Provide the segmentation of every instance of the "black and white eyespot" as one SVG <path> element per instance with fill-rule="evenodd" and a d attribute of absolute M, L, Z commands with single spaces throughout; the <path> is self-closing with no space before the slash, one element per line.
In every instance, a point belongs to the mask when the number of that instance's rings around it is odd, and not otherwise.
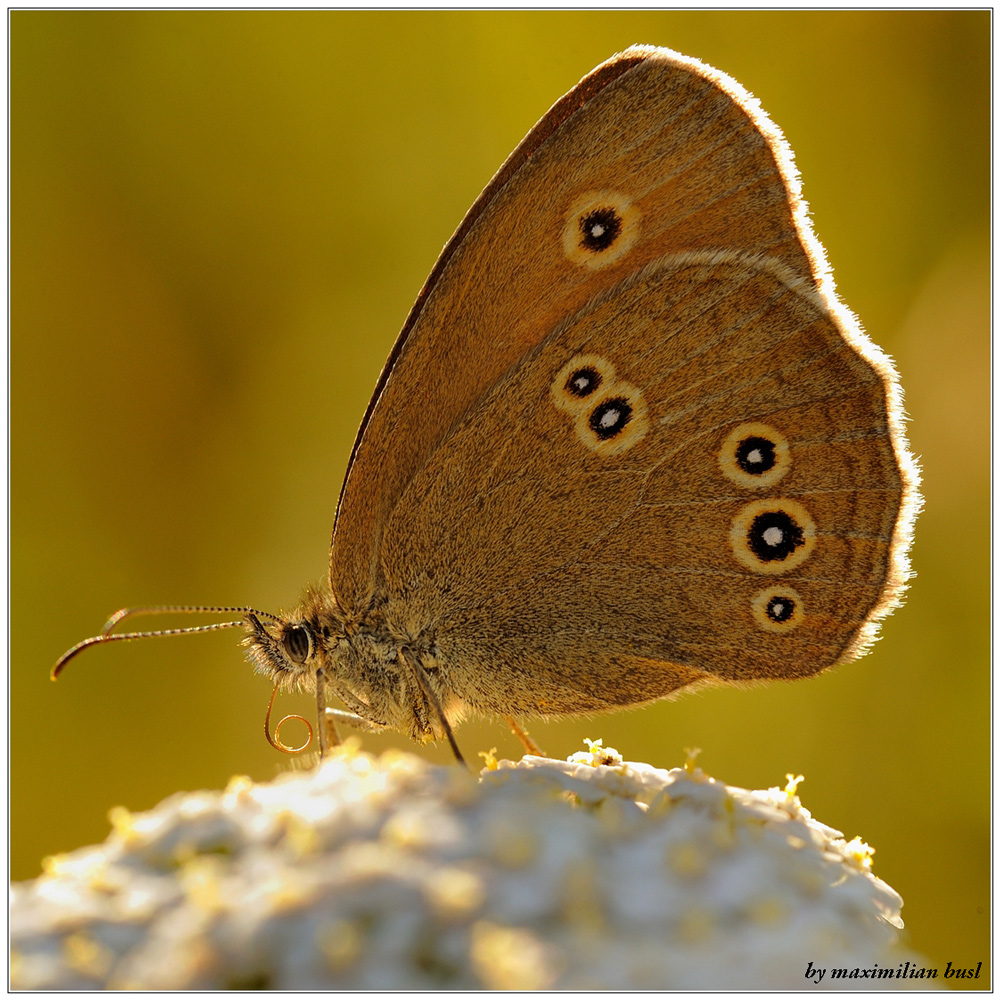
<path fill-rule="evenodd" d="M 571 395 L 580 398 L 585 398 L 591 395 L 599 389 L 603 380 L 602 375 L 591 366 L 582 366 L 570 374 L 565 386 L 566 391 Z"/>
<path fill-rule="evenodd" d="M 746 535 L 747 544 L 759 559 L 766 562 L 787 559 L 799 547 L 805 543 L 801 526 L 784 510 L 769 510 L 756 515 L 751 523 Z"/>
<path fill-rule="evenodd" d="M 313 649 L 312 637 L 308 629 L 301 626 L 292 626 L 287 629 L 282 637 L 282 646 L 289 659 L 294 663 L 302 663 L 311 657 Z"/>
<path fill-rule="evenodd" d="M 800 503 L 788 499 L 757 500 L 744 506 L 734 519 L 730 533 L 730 542 L 734 555 L 739 563 L 756 573 L 767 574 L 781 574 L 799 566 L 811 555 L 816 543 L 816 528 L 812 518 Z"/>
<path fill-rule="evenodd" d="M 608 250 L 619 236 L 623 225 L 623 220 L 614 207 L 609 205 L 598 207 L 578 218 L 578 222 L 581 236 L 580 245 L 590 251 L 598 253 Z"/>
<path fill-rule="evenodd" d="M 724 474 L 731 480 L 741 486 L 756 489 L 772 486 L 786 474 L 791 466 L 791 455 L 788 441 L 782 433 L 772 426 L 764 423 L 744 423 L 733 429 L 727 436 L 718 453 L 719 464 Z"/>
<path fill-rule="evenodd" d="M 630 402 L 624 396 L 615 396 L 601 401 L 589 414 L 588 422 L 591 429 L 601 441 L 609 441 L 624 432 L 632 418 L 633 412 Z"/>
<path fill-rule="evenodd" d="M 797 628 L 804 621 L 805 613 L 803 601 L 797 590 L 786 586 L 777 586 L 767 588 L 758 593 L 750 604 L 755 622 L 766 631 L 777 634 L 786 634 Z"/>
<path fill-rule="evenodd" d="M 556 408 L 570 416 L 578 439 L 588 449 L 602 455 L 618 454 L 630 448 L 643 438 L 650 428 L 642 390 L 617 378 L 615 366 L 602 355 L 582 353 L 575 355 L 560 368 L 550 384 L 550 396 Z"/>
<path fill-rule="evenodd" d="M 741 470 L 750 475 L 757 476 L 762 475 L 774 468 L 776 461 L 776 451 L 774 442 L 768 439 L 755 436 L 751 436 L 742 440 L 736 450 L 736 461 Z"/>
<path fill-rule="evenodd" d="M 605 456 L 620 454 L 637 444 L 650 430 L 646 404 L 641 390 L 627 382 L 615 381 L 603 387 L 603 391 L 589 401 L 591 406 L 578 414 L 575 423 L 577 437 L 588 449 Z"/>
<path fill-rule="evenodd" d="M 620 192 L 604 190 L 588 192 L 574 201 L 567 214 L 562 237 L 564 253 L 573 263 L 592 269 L 597 269 L 617 261 L 633 246 L 638 236 L 640 213 L 628 196 Z"/>
<path fill-rule="evenodd" d="M 615 381 L 615 370 L 613 365 L 606 359 L 598 355 L 590 354 L 578 354 L 563 366 L 552 381 L 550 388 L 551 398 L 558 409 L 574 415 L 587 411 L 592 407 L 594 397 L 605 390 L 607 386 Z"/>

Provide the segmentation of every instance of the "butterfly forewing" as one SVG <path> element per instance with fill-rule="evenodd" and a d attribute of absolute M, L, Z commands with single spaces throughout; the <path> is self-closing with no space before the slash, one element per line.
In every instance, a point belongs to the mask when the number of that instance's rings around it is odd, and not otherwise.
<path fill-rule="evenodd" d="M 379 548 L 387 520 L 408 482 L 462 417 L 480 402 L 502 375 L 568 316 L 642 266 L 666 254 L 691 249 L 745 250 L 775 256 L 799 277 L 812 278 L 789 156 L 774 129 L 736 83 L 719 73 L 669 51 L 637 46 L 594 71 L 532 130 L 481 199 L 446 250 L 405 327 L 357 442 L 339 505 L 331 557 L 331 586 L 347 615 L 362 613 L 380 589 Z M 622 227 L 613 246 L 602 247 L 616 214 Z"/>

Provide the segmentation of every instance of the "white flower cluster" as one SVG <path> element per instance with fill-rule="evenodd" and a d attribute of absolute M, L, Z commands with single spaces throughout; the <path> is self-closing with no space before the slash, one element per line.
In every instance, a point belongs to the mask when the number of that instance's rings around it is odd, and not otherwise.
<path fill-rule="evenodd" d="M 917 958 L 897 945 L 901 898 L 869 871 L 870 849 L 813 820 L 796 797 L 794 779 L 784 790 L 750 791 L 725 786 L 692 765 L 668 771 L 630 762 L 598 744 L 565 762 L 530 756 L 517 763 L 490 760 L 478 779 L 457 766 L 433 766 L 410 754 L 388 753 L 376 759 L 348 745 L 311 770 L 289 773 L 266 785 L 236 777 L 223 793 L 178 794 L 144 815 L 112 810 L 113 831 L 103 845 L 48 859 L 41 878 L 11 887 L 11 985 L 18 989 L 509 989 L 806 989 L 806 968 L 893 969 Z M 872 988 L 871 979 L 830 980 L 819 986 Z M 918 984 L 898 978 L 875 982 L 891 988 Z"/>

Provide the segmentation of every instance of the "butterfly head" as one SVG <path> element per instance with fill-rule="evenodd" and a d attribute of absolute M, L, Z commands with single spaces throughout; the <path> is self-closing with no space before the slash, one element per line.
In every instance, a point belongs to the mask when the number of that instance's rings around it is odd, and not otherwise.
<path fill-rule="evenodd" d="M 290 619 L 280 619 L 266 627 L 254 613 L 249 613 L 246 618 L 246 637 L 243 644 L 249 649 L 249 657 L 259 672 L 286 689 L 307 690 L 311 687 L 310 680 L 314 681 L 315 669 L 312 665 L 316 647 L 311 628 L 306 622 Z"/>
<path fill-rule="evenodd" d="M 317 672 L 329 665 L 328 651 L 341 637 L 333 621 L 325 612 L 318 594 L 310 591 L 300 606 L 288 614 L 264 617 L 253 611 L 246 612 L 244 623 L 246 634 L 244 641 L 250 659 L 258 671 L 284 690 L 315 692 Z"/>

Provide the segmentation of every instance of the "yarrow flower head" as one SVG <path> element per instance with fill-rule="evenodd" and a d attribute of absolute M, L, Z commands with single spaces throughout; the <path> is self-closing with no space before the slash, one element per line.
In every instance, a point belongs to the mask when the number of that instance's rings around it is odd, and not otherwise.
<path fill-rule="evenodd" d="M 599 740 L 587 741 L 588 749 L 563 761 L 531 756 L 514 763 L 489 756 L 480 776 L 395 751 L 375 758 L 349 745 L 312 770 L 289 773 L 266 785 L 235 778 L 224 792 L 178 794 L 143 815 L 115 809 L 112 832 L 103 844 L 49 860 L 38 880 L 11 887 L 11 982 L 17 989 L 508 989 L 803 989 L 816 969 L 889 970 L 927 965 L 897 944 L 901 898 L 870 872 L 871 849 L 812 819 L 797 797 L 798 777 L 781 789 L 753 791 L 727 786 L 693 765 L 668 771 L 628 761 Z M 860 974 L 857 980 L 826 978 L 819 986 L 871 986 Z M 930 985 L 900 977 L 878 985 Z"/>

